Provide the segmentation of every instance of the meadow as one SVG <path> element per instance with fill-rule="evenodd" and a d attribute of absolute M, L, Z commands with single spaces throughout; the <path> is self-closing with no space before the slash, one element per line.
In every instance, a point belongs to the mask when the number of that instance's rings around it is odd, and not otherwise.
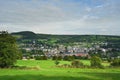
<path fill-rule="evenodd" d="M 119 80 L 120 78 L 120 68 L 110 68 L 100 69 L 84 68 L 62 68 L 56 67 L 55 63 L 53 62 L 55 61 L 49 60 L 18 60 L 16 64 L 16 66 L 20 66 L 35 67 L 35 69 L 16 69 L 18 68 L 12 69 L 0 69 L 0 80 Z M 65 64 L 70 64 L 70 61 L 60 61 L 60 65 Z M 82 60 L 80 61 L 87 65 L 90 65 L 90 62 L 87 60 Z M 104 66 L 109 66 L 109 63 L 103 63 Z"/>

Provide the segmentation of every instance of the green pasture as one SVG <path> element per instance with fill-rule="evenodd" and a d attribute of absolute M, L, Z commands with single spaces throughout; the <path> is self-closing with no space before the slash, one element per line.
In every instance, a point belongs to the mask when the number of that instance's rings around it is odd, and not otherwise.
<path fill-rule="evenodd" d="M 40 69 L 0 69 L 0 80 L 119 80 L 120 78 L 120 68 L 110 68 L 100 69 L 78 68 L 61 68 L 55 67 L 55 65 L 54 61 L 50 60 L 18 60 L 16 64 L 18 66 L 19 66 L 36 67 Z M 70 64 L 70 62 L 68 61 L 60 61 L 60 64 L 58 65 L 66 64 Z M 81 60 L 84 64 L 89 65 L 90 65 L 90 64 L 89 60 Z M 103 63 L 103 65 L 107 66 L 110 64 L 108 63 Z"/>

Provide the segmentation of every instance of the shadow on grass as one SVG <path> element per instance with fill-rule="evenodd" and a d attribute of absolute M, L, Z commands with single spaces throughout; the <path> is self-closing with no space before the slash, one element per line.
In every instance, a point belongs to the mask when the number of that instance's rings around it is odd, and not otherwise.
<path fill-rule="evenodd" d="M 65 75 L 66 76 L 49 76 L 45 75 L 47 76 L 39 75 L 8 75 L 0 76 L 0 80 L 119 80 L 120 78 L 120 73 L 88 73 L 84 72 L 86 73 L 82 73 L 84 75 L 80 75 L 78 74 L 82 74 L 80 73 L 76 74 L 78 75 L 80 76 L 75 77 L 74 75 L 74 77 Z"/>
<path fill-rule="evenodd" d="M 96 72 L 85 72 L 85 73 L 83 73 L 84 75 L 88 75 L 86 76 L 87 78 L 89 77 L 89 79 L 88 80 L 119 80 L 120 79 L 120 73 L 96 73 Z M 78 73 L 78 74 L 80 74 Z M 94 78 L 92 79 L 92 78 Z M 88 77 L 87 76 L 88 76 Z M 90 79 L 91 78 L 91 79 Z"/>
<path fill-rule="evenodd" d="M 91 80 L 85 77 L 74 77 L 60 76 L 50 76 L 36 75 L 21 75 L 11 76 L 7 75 L 9 76 L 5 75 L 7 76 L 0 76 L 0 80 Z"/>

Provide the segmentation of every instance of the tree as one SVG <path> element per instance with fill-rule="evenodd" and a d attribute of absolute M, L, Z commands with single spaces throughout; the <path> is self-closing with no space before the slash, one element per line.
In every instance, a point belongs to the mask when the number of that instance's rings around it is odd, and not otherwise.
<path fill-rule="evenodd" d="M 83 64 L 83 63 L 78 60 L 74 60 L 76 61 L 72 61 L 71 64 L 72 66 L 77 68 L 85 66 Z"/>
<path fill-rule="evenodd" d="M 52 59 L 53 60 L 57 60 L 57 56 L 53 56 Z"/>
<path fill-rule="evenodd" d="M 62 56 L 58 56 L 57 59 L 58 60 L 62 60 Z"/>
<path fill-rule="evenodd" d="M 19 50 L 18 49 L 16 43 L 16 39 L 6 31 L 1 31 L 0 34 L 0 67 L 3 68 L 7 68 L 13 66 L 17 59 L 19 54 L 18 53 Z"/>
<path fill-rule="evenodd" d="M 45 56 L 42 56 L 42 60 L 47 60 L 47 56 L 43 55 Z"/>
<path fill-rule="evenodd" d="M 91 61 L 91 66 L 94 67 L 102 67 L 101 63 L 102 61 L 100 57 L 96 56 L 92 56 Z"/>
<path fill-rule="evenodd" d="M 74 60 L 74 56 L 66 56 L 68 55 L 64 56 L 63 60 L 70 61 Z"/>
<path fill-rule="evenodd" d="M 111 66 L 120 66 L 120 59 L 117 59 L 117 58 L 113 60 L 111 64 Z"/>

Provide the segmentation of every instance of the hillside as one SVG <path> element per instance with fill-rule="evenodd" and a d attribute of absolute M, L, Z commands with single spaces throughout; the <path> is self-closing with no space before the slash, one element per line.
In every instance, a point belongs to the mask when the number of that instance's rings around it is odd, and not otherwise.
<path fill-rule="evenodd" d="M 58 54 L 64 54 L 62 55 L 70 54 L 77 55 L 81 53 L 86 54 L 91 54 L 89 55 L 97 54 L 103 58 L 115 57 L 119 57 L 120 55 L 120 36 L 101 35 L 58 35 L 42 34 L 38 34 L 28 31 L 22 31 L 24 32 L 12 33 L 12 35 L 16 37 L 19 48 L 25 56 L 28 55 L 38 55 L 39 52 L 39 55 L 43 55 L 44 54 L 50 56 L 50 55 L 52 56 Z"/>
<path fill-rule="evenodd" d="M 37 37 L 38 36 L 34 33 L 30 31 L 21 31 L 23 32 L 12 33 L 12 35 L 17 36 L 22 36 L 21 39 L 36 39 Z"/>
<path fill-rule="evenodd" d="M 12 35 L 17 37 L 17 41 L 21 43 L 22 42 L 26 41 L 33 42 L 31 41 L 35 40 L 39 43 L 56 44 L 56 43 L 61 44 L 68 44 L 76 42 L 80 42 L 91 43 L 99 43 L 103 42 L 104 43 L 108 43 L 109 47 L 112 46 L 110 47 L 120 48 L 120 36 L 105 35 L 58 35 L 44 34 L 37 34 L 33 32 L 29 31 L 21 31 L 23 32 L 12 33 Z M 22 36 L 20 37 L 18 39 L 18 36 Z"/>

